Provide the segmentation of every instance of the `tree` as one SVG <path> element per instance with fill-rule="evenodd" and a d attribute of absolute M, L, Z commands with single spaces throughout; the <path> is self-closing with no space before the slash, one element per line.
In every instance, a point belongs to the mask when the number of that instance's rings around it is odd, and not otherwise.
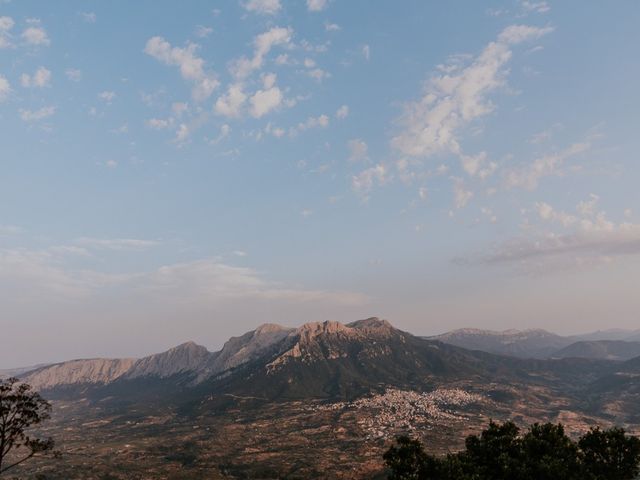
<path fill-rule="evenodd" d="M 50 417 L 51 405 L 27 384 L 20 382 L 16 377 L 5 380 L 0 380 L 0 475 L 5 472 L 40 454 L 51 452 L 54 446 L 54 441 L 50 438 L 42 439 L 31 436 L 28 432 L 31 427 L 38 425 Z"/>
<path fill-rule="evenodd" d="M 419 441 L 405 437 L 398 438 L 397 445 L 392 446 L 383 457 L 390 472 L 389 479 L 394 480 L 617 480 L 634 480 L 640 472 L 640 439 L 627 435 L 623 429 L 615 428 L 608 430 L 593 429 L 576 442 L 567 436 L 561 424 L 534 424 L 522 436 L 516 424 L 509 422 L 500 424 L 493 422 L 479 435 L 470 435 L 465 442 L 466 450 L 439 458 L 427 454 Z"/>
<path fill-rule="evenodd" d="M 390 480 L 420 480 L 430 478 L 427 471 L 429 465 L 433 459 L 426 454 L 420 441 L 404 436 L 397 438 L 397 446 L 392 446 L 383 456 L 383 458 L 391 470 Z"/>
<path fill-rule="evenodd" d="M 518 436 L 519 428 L 512 422 L 506 422 L 501 425 L 491 421 L 488 428 L 483 431 L 480 436 L 472 435 L 465 440 L 466 450 L 464 457 L 466 457 L 466 463 L 472 465 L 473 470 L 483 479 L 494 480 L 513 478 L 518 478 L 519 466 L 522 460 Z"/>
<path fill-rule="evenodd" d="M 595 428 L 581 437 L 578 444 L 582 452 L 584 465 L 592 480 L 624 480 L 637 478 L 640 473 L 640 439 L 626 435 L 624 430 L 620 428 L 612 428 L 605 431 Z"/>
<path fill-rule="evenodd" d="M 529 431 L 523 436 L 520 442 L 520 446 L 522 453 L 522 461 L 520 478 L 524 480 L 554 480 L 558 479 L 573 480 L 584 480 L 581 471 L 577 445 L 565 434 L 564 427 L 560 424 L 555 425 L 550 423 L 540 424 L 536 423 L 530 427 Z"/>

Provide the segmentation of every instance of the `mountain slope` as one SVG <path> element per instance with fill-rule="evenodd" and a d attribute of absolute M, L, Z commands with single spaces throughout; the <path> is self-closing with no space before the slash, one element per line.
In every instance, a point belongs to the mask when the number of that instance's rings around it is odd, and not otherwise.
<path fill-rule="evenodd" d="M 488 330 L 471 329 L 467 328 L 455 330 L 447 333 L 426 338 L 436 340 L 453 345 L 472 350 L 479 350 L 495 354 L 515 356 L 521 358 L 547 358 L 557 351 L 573 343 L 571 339 L 554 334 L 547 331 L 538 329 L 532 330 L 508 330 L 500 332 Z"/>
<path fill-rule="evenodd" d="M 573 357 L 580 358 L 605 359 L 614 360 L 628 360 L 640 355 L 640 342 L 633 342 L 609 340 L 601 340 L 597 341 L 582 341 L 574 343 L 552 354 L 554 358 L 569 358 Z"/>
<path fill-rule="evenodd" d="M 27 373 L 21 377 L 37 390 L 44 390 L 60 386 L 67 385 L 104 384 L 112 382 L 126 374 L 135 363 L 136 359 L 80 359 L 47 366 Z"/>
<path fill-rule="evenodd" d="M 139 377 L 150 377 L 165 378 L 184 373 L 200 373 L 211 360 L 213 354 L 204 347 L 191 342 L 187 342 L 176 347 L 172 348 L 165 352 L 149 356 L 136 361 L 126 373 L 125 377 L 131 379 Z"/>

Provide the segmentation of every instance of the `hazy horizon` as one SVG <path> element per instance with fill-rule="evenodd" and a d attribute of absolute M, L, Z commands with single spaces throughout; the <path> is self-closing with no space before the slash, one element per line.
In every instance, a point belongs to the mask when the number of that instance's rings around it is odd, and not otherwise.
<path fill-rule="evenodd" d="M 190 338 L 179 340 L 173 343 L 162 346 L 155 350 L 151 349 L 147 346 L 142 346 L 138 352 L 134 351 L 124 352 L 120 351 L 120 355 L 110 354 L 105 349 L 101 355 L 70 357 L 63 357 L 55 359 L 40 358 L 38 361 L 28 364 L 12 365 L 4 365 L 0 364 L 0 370 L 8 370 L 34 366 L 50 364 L 73 360 L 92 358 L 140 358 L 159 353 L 186 343 L 192 342 L 205 347 L 212 352 L 219 351 L 227 340 L 232 337 L 238 337 L 253 330 L 263 324 L 256 324 L 253 328 L 247 331 L 240 331 L 231 334 L 228 338 L 220 339 L 217 343 L 209 344 L 205 344 L 194 338 Z M 586 334 L 601 332 L 627 332 L 634 333 L 640 331 L 640 328 L 634 329 L 622 329 L 611 327 L 611 328 L 593 331 L 578 331 L 565 334 L 565 336 L 578 336 Z M 429 337 L 451 332 L 453 330 L 444 330 L 440 331 L 428 332 L 407 331 L 410 333 L 419 336 Z M 500 330 L 480 329 L 477 327 L 457 327 L 455 330 L 468 328 L 473 329 L 485 330 L 497 333 L 503 333 L 513 329 Z M 286 328 L 296 328 L 313 321 L 294 324 L 278 324 Z M 358 317 L 360 318 L 340 321 L 340 323 L 347 324 L 357 320 L 361 320 L 373 317 Z M 542 330 L 535 327 L 532 327 L 518 331 L 537 330 Z M 333 321 L 338 321 L 333 319 L 317 320 L 316 322 Z M 398 328 L 393 322 L 389 322 L 395 327 Z M 546 330 L 552 333 L 558 333 L 551 330 Z"/>
<path fill-rule="evenodd" d="M 188 8 L 155 1 L 93 3 L 73 1 L 58 3 L 24 0 L 0 2 L 0 305 L 0 369 L 86 357 L 146 356 L 191 339 L 212 349 L 264 322 L 292 326 L 329 319 L 347 322 L 376 315 L 411 333 L 428 336 L 463 327 L 498 330 L 540 328 L 564 335 L 616 328 L 639 329 L 640 227 L 640 176 L 638 122 L 640 65 L 637 61 L 639 3 L 512 1 L 481 3 L 381 2 L 374 5 L 363 0 L 189 2 Z"/>

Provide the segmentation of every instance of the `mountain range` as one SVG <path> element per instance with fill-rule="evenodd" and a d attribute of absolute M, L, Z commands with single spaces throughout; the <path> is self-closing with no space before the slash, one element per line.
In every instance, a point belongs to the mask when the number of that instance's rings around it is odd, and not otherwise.
<path fill-rule="evenodd" d="M 496 331 L 466 328 L 451 331 L 437 336 L 424 337 L 433 340 L 437 340 L 468 349 L 523 358 L 559 358 L 574 357 L 625 360 L 640 355 L 640 330 L 628 330 L 614 329 L 594 332 L 581 335 L 563 336 L 540 329 Z"/>
<path fill-rule="evenodd" d="M 640 356 L 640 343 L 621 340 L 582 340 L 606 336 L 603 332 L 581 337 L 564 337 L 541 330 L 495 332 L 466 329 L 428 338 L 419 337 L 395 328 L 387 321 L 374 317 L 345 324 L 333 321 L 307 323 L 298 328 L 288 328 L 273 324 L 265 324 L 241 336 L 229 339 L 219 351 L 213 352 L 193 342 L 187 342 L 164 352 L 138 359 L 83 359 L 42 366 L 18 373 L 21 378 L 38 390 L 75 395 L 79 390 L 96 398 L 139 398 L 145 395 L 167 402 L 173 398 L 194 401 L 204 396 L 236 395 L 272 401 L 312 398 L 335 400 L 351 399 L 390 387 L 423 391 L 454 383 L 542 386 L 566 393 L 581 390 L 587 395 L 590 383 L 629 368 L 624 362 Z M 631 338 L 635 332 L 626 332 Z"/>
<path fill-rule="evenodd" d="M 140 359 L 81 359 L 14 372 L 54 403 L 51 433 L 73 454 L 66 465 L 52 464 L 41 467 L 54 479 L 91 478 L 193 478 L 380 478 L 382 452 L 397 434 L 424 431 L 432 448 L 444 452 L 456 447 L 467 432 L 479 430 L 490 419 L 512 419 L 522 424 L 544 421 L 563 422 L 569 431 L 578 433 L 594 425 L 619 424 L 640 434 L 640 356 L 633 341 L 615 340 L 568 338 L 541 331 L 501 332 L 466 330 L 432 338 L 417 337 L 375 317 L 344 324 L 333 321 L 308 323 L 294 329 L 268 323 L 228 341 L 215 353 L 191 341 Z M 451 344 L 464 342 L 469 348 Z M 24 477 L 36 471 L 25 470 Z"/>

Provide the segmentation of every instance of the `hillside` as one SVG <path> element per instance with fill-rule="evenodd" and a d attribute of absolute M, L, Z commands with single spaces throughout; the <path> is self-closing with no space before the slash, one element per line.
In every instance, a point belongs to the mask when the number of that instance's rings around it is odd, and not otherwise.
<path fill-rule="evenodd" d="M 617 340 L 601 340 L 597 341 L 583 341 L 574 343 L 552 354 L 554 358 L 568 358 L 572 357 L 581 358 L 604 359 L 615 360 L 628 360 L 640 355 L 640 342 L 632 342 Z"/>

